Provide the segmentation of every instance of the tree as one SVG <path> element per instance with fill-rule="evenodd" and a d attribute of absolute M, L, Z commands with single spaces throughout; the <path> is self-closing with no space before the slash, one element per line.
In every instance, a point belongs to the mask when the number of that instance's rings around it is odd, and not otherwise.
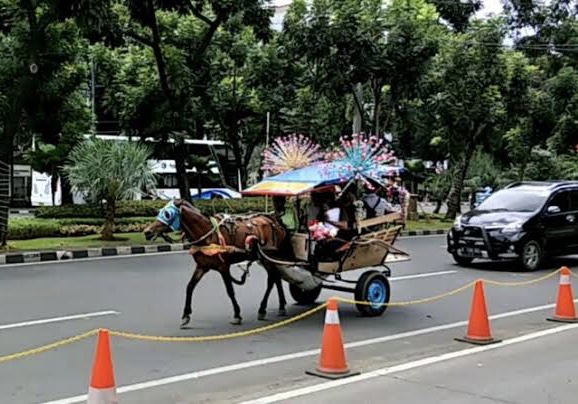
<path fill-rule="evenodd" d="M 500 133 L 500 128 L 505 118 L 505 109 L 502 91 L 504 87 L 505 79 L 501 47 L 484 46 L 488 43 L 499 43 L 503 40 L 504 30 L 499 19 L 486 22 L 475 22 L 467 32 L 450 37 L 438 55 L 430 73 L 428 85 L 431 92 L 426 105 L 432 112 L 435 127 L 432 143 L 445 149 L 453 165 L 452 185 L 448 197 L 448 210 L 445 216 L 449 219 L 454 219 L 460 209 L 460 197 L 470 162 L 478 146 L 487 144 L 488 140 Z"/>
<path fill-rule="evenodd" d="M 133 199 L 143 191 L 150 191 L 154 189 L 156 182 L 156 177 L 148 160 L 150 156 L 150 150 L 144 145 L 136 142 L 108 141 L 94 138 L 85 141 L 74 147 L 69 157 L 70 163 L 64 167 L 64 171 L 74 190 L 87 195 L 88 199 L 93 202 L 105 201 L 105 222 L 102 232 L 102 240 L 113 240 L 114 222 L 117 200 Z"/>
<path fill-rule="evenodd" d="M 73 106 L 78 106 L 78 91 L 85 79 L 85 62 L 82 51 L 85 47 L 81 37 L 78 22 L 72 18 L 79 15 L 74 2 L 61 2 L 57 0 L 40 0 L 32 1 L 0 0 L 0 94 L 0 161 L 12 165 L 15 139 L 29 144 L 31 133 L 39 133 L 47 143 L 57 144 L 63 128 L 69 120 L 68 114 L 63 112 Z M 0 222 L 8 222 L 8 207 L 3 205 L 0 209 Z M 5 244 L 6 232 L 0 229 L 0 245 Z M 0 182 L 9 180 L 0 177 Z"/>

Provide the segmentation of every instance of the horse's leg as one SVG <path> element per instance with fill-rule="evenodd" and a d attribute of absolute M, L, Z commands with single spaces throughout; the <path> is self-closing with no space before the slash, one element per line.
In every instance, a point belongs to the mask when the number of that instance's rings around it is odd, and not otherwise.
<path fill-rule="evenodd" d="M 286 300 L 284 292 L 282 280 L 280 275 L 276 272 L 275 275 L 275 284 L 278 292 L 279 306 L 278 312 L 278 316 L 285 316 L 287 315 L 286 308 L 285 308 L 287 303 Z"/>
<path fill-rule="evenodd" d="M 197 265 L 197 266 L 187 286 L 186 291 L 186 298 L 185 305 L 182 318 L 182 322 L 181 327 L 183 327 L 190 322 L 190 318 L 192 311 L 192 295 L 195 287 L 200 280 L 207 271 L 207 269 L 201 266 Z"/>
<path fill-rule="evenodd" d="M 232 303 L 234 310 L 234 318 L 230 323 L 234 325 L 240 325 L 242 321 L 240 314 L 240 308 L 236 300 L 235 295 L 233 283 L 230 272 L 230 266 L 222 267 L 219 270 L 224 281 L 227 293 Z"/>
<path fill-rule="evenodd" d="M 260 307 L 258 313 L 258 320 L 264 320 L 266 316 L 266 312 L 267 304 L 269 297 L 271 291 L 275 283 L 275 282 L 271 273 L 270 272 L 269 268 L 266 267 L 267 275 L 267 286 L 265 294 L 260 304 Z"/>

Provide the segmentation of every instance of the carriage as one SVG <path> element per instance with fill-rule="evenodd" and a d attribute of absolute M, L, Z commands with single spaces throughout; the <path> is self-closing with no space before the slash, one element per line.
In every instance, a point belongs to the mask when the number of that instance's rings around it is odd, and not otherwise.
<path fill-rule="evenodd" d="M 259 259 L 274 263 L 285 281 L 289 283 L 289 289 L 292 297 L 299 304 L 313 304 L 323 288 L 354 294 L 358 311 L 364 316 L 380 316 L 385 311 L 391 295 L 390 284 L 388 278 L 391 274 L 390 265 L 410 260 L 409 254 L 393 246 L 404 226 L 405 220 L 402 211 L 365 219 L 362 202 L 356 202 L 354 229 L 355 235 L 344 241 L 338 252 L 331 259 L 320 260 L 315 256 L 316 242 L 303 220 L 304 204 L 315 192 L 335 192 L 338 197 L 350 187 L 356 188 L 360 181 L 360 176 L 344 169 L 341 161 L 319 163 L 288 171 L 266 178 L 242 192 L 244 197 L 274 197 L 292 200 L 292 208 L 288 209 L 290 213 L 280 218 L 289 232 L 292 254 L 291 258 L 271 254 L 263 250 L 259 250 Z M 377 172 L 373 170 L 370 176 L 364 176 L 363 181 L 369 181 L 377 187 L 384 186 L 383 178 L 400 172 L 401 168 L 392 166 L 381 166 Z M 357 280 L 345 279 L 344 274 L 362 269 L 366 269 Z"/>

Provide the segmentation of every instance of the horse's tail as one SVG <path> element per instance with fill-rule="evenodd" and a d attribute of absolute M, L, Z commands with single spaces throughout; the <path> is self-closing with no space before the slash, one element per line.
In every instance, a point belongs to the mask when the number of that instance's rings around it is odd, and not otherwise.
<path fill-rule="evenodd" d="M 250 261 L 247 265 L 247 266 L 242 275 L 240 280 L 235 279 L 232 275 L 230 276 L 233 283 L 240 286 L 244 285 L 246 281 L 247 277 L 249 273 L 249 269 L 251 265 L 254 262 Z"/>

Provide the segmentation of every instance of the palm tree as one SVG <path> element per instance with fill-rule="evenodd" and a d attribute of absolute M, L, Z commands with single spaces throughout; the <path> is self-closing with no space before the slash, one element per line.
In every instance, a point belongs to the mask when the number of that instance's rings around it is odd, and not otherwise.
<path fill-rule="evenodd" d="M 134 199 L 143 189 L 152 190 L 156 185 L 156 177 L 148 160 L 151 153 L 148 147 L 142 144 L 122 141 L 107 141 L 96 138 L 92 138 L 77 145 L 71 152 L 69 157 L 70 163 L 64 167 L 64 173 L 67 177 L 74 191 L 84 193 L 93 202 L 97 203 L 104 200 L 106 204 L 105 211 L 105 224 L 102 231 L 102 240 L 113 240 L 114 220 L 117 201 L 121 200 Z"/>

